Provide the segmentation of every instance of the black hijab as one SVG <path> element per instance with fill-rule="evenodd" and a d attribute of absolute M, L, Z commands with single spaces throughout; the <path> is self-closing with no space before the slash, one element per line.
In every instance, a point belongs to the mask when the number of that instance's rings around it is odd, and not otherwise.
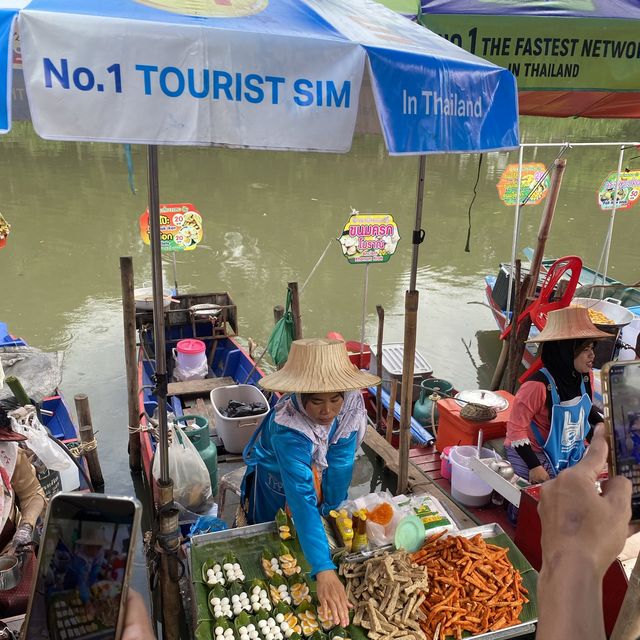
<path fill-rule="evenodd" d="M 594 340 L 574 339 L 567 340 L 551 341 L 542 343 L 541 352 L 541 358 L 544 366 L 549 372 L 555 381 L 560 401 L 567 401 L 581 395 L 581 383 L 584 379 L 585 391 L 592 398 L 592 392 L 589 374 L 580 374 L 574 367 L 574 358 Z M 531 379 L 542 382 L 548 387 L 548 381 L 542 372 L 536 372 Z M 550 401 L 550 393 L 547 400 Z"/>

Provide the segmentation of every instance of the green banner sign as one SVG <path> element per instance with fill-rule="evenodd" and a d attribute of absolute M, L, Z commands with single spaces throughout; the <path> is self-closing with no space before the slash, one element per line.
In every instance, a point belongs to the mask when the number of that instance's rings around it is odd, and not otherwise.
<path fill-rule="evenodd" d="M 519 90 L 577 90 L 640 91 L 639 71 L 640 65 L 640 33 L 634 20 L 581 18 L 571 17 L 562 18 L 460 14 L 423 14 L 420 19 L 423 25 L 464 49 L 511 71 L 517 80 Z"/>

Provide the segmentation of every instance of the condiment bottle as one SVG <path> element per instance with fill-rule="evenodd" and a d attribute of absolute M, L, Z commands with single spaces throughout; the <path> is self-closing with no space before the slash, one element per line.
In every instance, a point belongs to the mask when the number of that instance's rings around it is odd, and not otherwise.
<path fill-rule="evenodd" d="M 367 516 L 365 511 L 357 511 L 352 514 L 354 525 L 354 532 L 351 552 L 359 552 L 368 550 L 369 544 L 366 529 L 366 524 Z"/>

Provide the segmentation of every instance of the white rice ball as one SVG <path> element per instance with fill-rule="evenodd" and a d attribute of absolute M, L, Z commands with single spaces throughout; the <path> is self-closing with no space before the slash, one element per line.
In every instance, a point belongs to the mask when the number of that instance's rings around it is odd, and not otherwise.
<path fill-rule="evenodd" d="M 231 563 L 226 563 L 223 565 L 223 569 L 226 571 L 230 571 L 229 570 L 233 569 L 233 564 Z"/>
<path fill-rule="evenodd" d="M 255 602 L 253 603 L 252 603 L 251 607 L 254 612 L 258 612 L 259 611 L 261 607 L 259 603 Z"/>
<path fill-rule="evenodd" d="M 215 635 L 218 636 L 222 636 L 224 633 L 224 629 L 221 627 L 216 627 L 215 630 Z"/>
<path fill-rule="evenodd" d="M 283 619 L 280 624 L 280 628 L 281 628 L 283 632 L 286 632 L 290 627 L 288 623 Z"/>
<path fill-rule="evenodd" d="M 294 633 L 292 629 L 290 628 L 286 630 L 284 634 L 285 636 L 285 638 L 290 638 L 293 633 Z"/>
<path fill-rule="evenodd" d="M 224 636 L 227 637 L 233 637 L 234 634 L 232 629 L 230 628 L 229 628 L 224 631 Z"/>

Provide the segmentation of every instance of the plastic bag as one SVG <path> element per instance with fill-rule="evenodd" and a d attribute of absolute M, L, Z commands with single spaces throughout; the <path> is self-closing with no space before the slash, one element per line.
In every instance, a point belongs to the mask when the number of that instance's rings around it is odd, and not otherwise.
<path fill-rule="evenodd" d="M 168 463 L 169 469 L 169 475 L 173 482 L 174 499 L 185 508 L 195 512 L 201 512 L 209 509 L 213 497 L 209 473 L 205 464 L 194 445 L 179 426 L 172 424 L 170 430 L 174 436 L 170 438 Z M 153 478 L 160 479 L 160 457 L 157 448 L 152 468 Z"/>
<path fill-rule="evenodd" d="M 34 408 L 25 415 L 17 420 L 11 415 L 12 430 L 17 433 L 26 437 L 27 441 L 24 444 L 39 458 L 43 465 L 52 470 L 61 471 L 68 469 L 72 463 L 67 454 L 50 438 L 46 429 L 40 422 Z"/>
<path fill-rule="evenodd" d="M 173 351 L 174 364 L 173 373 L 173 379 L 178 382 L 203 379 L 207 376 L 209 368 L 208 363 L 206 359 L 202 360 L 199 364 L 194 367 L 183 367 L 178 364 L 178 360 L 175 348 Z"/>
<path fill-rule="evenodd" d="M 284 315 L 276 324 L 269 339 L 266 349 L 276 366 L 280 366 L 284 364 L 288 358 L 289 353 L 295 334 L 293 318 L 291 311 L 291 293 L 289 289 L 287 293 L 286 308 Z"/>
<path fill-rule="evenodd" d="M 399 521 L 406 515 L 412 513 L 410 507 L 400 507 L 394 502 L 394 498 L 390 492 L 384 491 L 385 492 L 372 493 L 346 502 L 340 505 L 340 508 L 344 508 L 350 511 L 363 509 L 370 511 L 383 502 L 388 504 L 392 510 L 393 514 L 389 522 L 385 525 L 379 524 L 367 519 L 366 529 L 369 542 L 372 547 L 379 547 L 393 543 L 394 539 L 395 530 Z"/>

